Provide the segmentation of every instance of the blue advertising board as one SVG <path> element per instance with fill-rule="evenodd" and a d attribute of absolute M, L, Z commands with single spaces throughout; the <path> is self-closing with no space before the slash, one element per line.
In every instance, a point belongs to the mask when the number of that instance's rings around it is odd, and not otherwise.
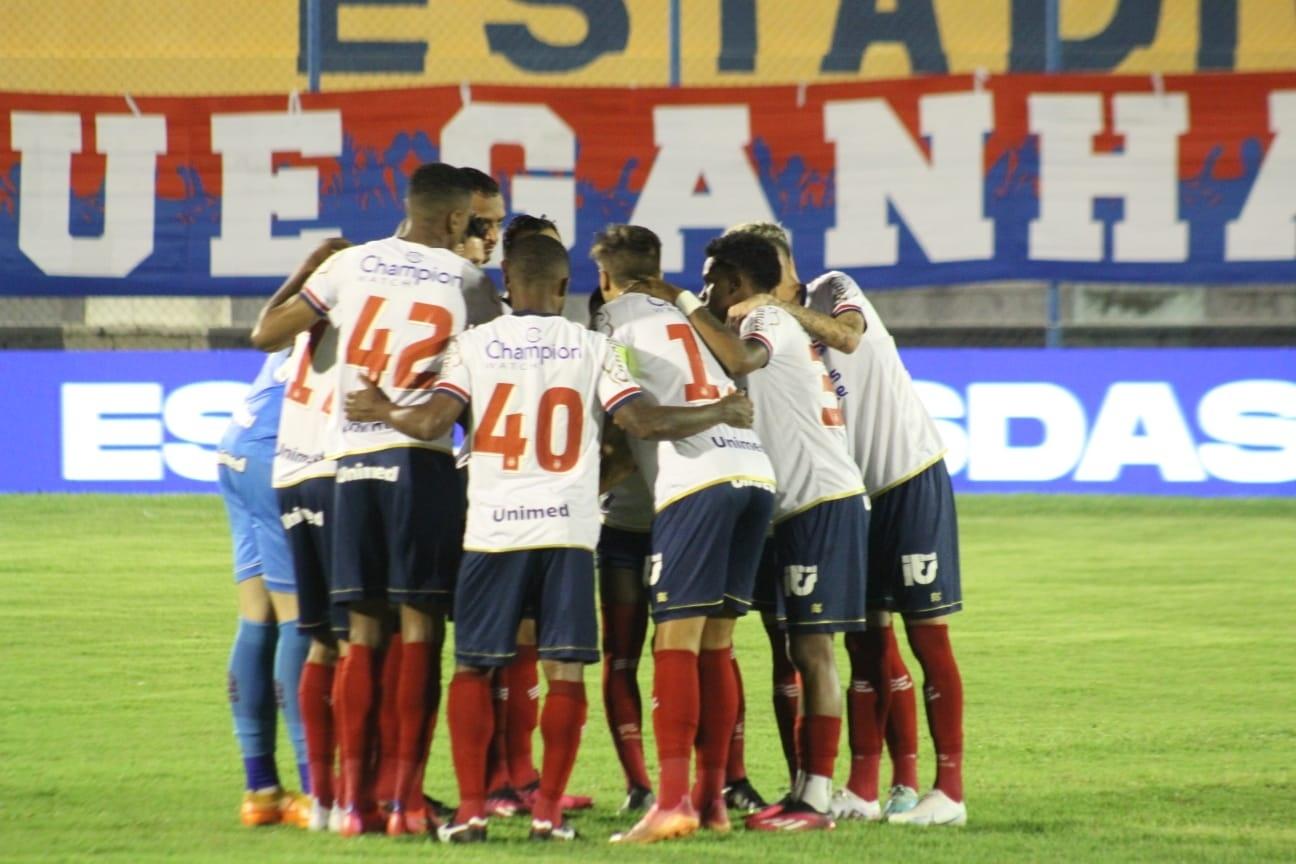
<path fill-rule="evenodd" d="M 947 460 L 958 491 L 1235 496 L 1296 496 L 1296 349 L 1064 349 L 909 349 L 902 355 L 948 446 Z M 258 352 L 13 352 L 0 352 L 0 409 L 8 424 L 0 456 L 0 492 L 215 492 L 214 446 L 263 359 Z"/>

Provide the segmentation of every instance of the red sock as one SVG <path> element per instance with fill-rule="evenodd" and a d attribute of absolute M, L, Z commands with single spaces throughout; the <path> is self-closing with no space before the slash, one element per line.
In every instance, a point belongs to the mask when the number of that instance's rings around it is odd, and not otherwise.
<path fill-rule="evenodd" d="M 846 634 L 845 643 L 850 660 L 851 678 L 847 694 L 847 710 L 851 764 L 847 788 L 865 801 L 877 801 L 879 797 L 879 768 L 883 743 L 883 733 L 886 704 L 880 696 L 889 692 L 887 677 L 886 635 L 880 627 L 863 632 L 854 632 Z"/>
<path fill-rule="evenodd" d="M 492 670 L 492 711 L 494 719 L 494 733 L 488 753 L 486 777 L 486 787 L 488 794 L 509 785 L 509 766 L 507 746 L 509 679 L 507 666 Z"/>
<path fill-rule="evenodd" d="M 426 759 L 427 723 L 428 707 L 427 703 L 428 675 L 431 658 L 430 645 L 426 642 L 409 642 L 402 645 L 396 706 L 399 723 L 396 747 L 396 773 L 392 800 L 400 802 L 407 810 L 423 809 L 421 788 L 415 788 L 420 767 Z"/>
<path fill-rule="evenodd" d="M 335 741 L 335 747 L 339 750 L 337 762 L 337 772 L 334 776 L 334 802 L 345 802 L 351 800 L 348 795 L 341 769 L 341 758 L 340 745 L 341 737 L 345 731 L 343 708 L 345 702 L 342 685 L 344 679 L 343 672 L 348 660 L 348 656 L 341 656 L 333 675 L 331 695 L 332 717 Z"/>
<path fill-rule="evenodd" d="M 885 629 L 888 641 L 887 660 L 890 697 L 885 730 L 886 744 L 892 765 L 891 786 L 903 785 L 913 789 L 918 789 L 916 705 L 913 682 L 897 644 L 893 626 Z"/>
<path fill-rule="evenodd" d="M 738 707 L 738 695 L 731 647 L 713 650 L 703 650 L 698 657 L 699 722 L 696 742 L 698 754 L 697 783 L 693 792 L 693 803 L 697 809 L 721 796 L 724 783 L 730 742 L 733 736 Z"/>
<path fill-rule="evenodd" d="M 342 718 L 343 722 L 340 744 L 345 791 L 344 805 L 362 810 L 372 809 L 375 805 L 372 773 L 367 770 L 373 741 L 372 726 L 375 696 L 374 653 L 373 648 L 352 643 L 341 673 Z"/>
<path fill-rule="evenodd" d="M 581 733 L 587 717 L 587 700 L 584 682 L 550 681 L 540 722 L 544 746 L 542 772 L 540 779 L 539 798 L 533 810 L 533 818 L 549 821 L 555 825 L 562 824 L 561 798 L 566 788 L 579 748 Z"/>
<path fill-rule="evenodd" d="M 398 708 L 398 695 L 403 648 L 401 637 L 397 634 L 392 636 L 382 657 L 381 683 L 379 687 L 378 734 L 375 742 L 376 746 L 377 778 L 375 784 L 375 793 L 379 801 L 391 801 L 395 799 L 398 742 L 400 733 L 400 714 Z"/>
<path fill-rule="evenodd" d="M 800 678 L 788 655 L 785 634 L 780 630 L 772 629 L 767 625 L 767 633 L 770 638 L 772 649 L 773 707 L 780 738 L 791 781 L 794 783 L 800 762 L 798 754 L 799 735 L 798 726 L 801 692 Z"/>
<path fill-rule="evenodd" d="M 699 715 L 698 656 L 694 652 L 682 650 L 659 650 L 654 653 L 654 705 L 653 720 L 659 760 L 660 784 L 657 798 L 660 808 L 673 810 L 689 792 L 689 765 L 691 752 L 697 735 Z"/>
<path fill-rule="evenodd" d="M 623 769 L 628 787 L 651 788 L 645 762 L 642 738 L 642 704 L 637 678 L 637 668 L 646 632 L 647 608 L 644 604 L 604 604 L 602 608 L 604 625 L 603 638 L 603 695 L 605 711 L 617 756 Z"/>
<path fill-rule="evenodd" d="M 311 795 L 324 807 L 331 807 L 334 801 L 333 770 L 335 745 L 331 693 L 334 683 L 335 671 L 332 665 L 307 661 L 303 668 L 299 684 L 299 703 L 306 740 Z"/>
<path fill-rule="evenodd" d="M 924 693 L 928 723 L 935 747 L 938 765 L 935 786 L 957 803 L 963 800 L 962 766 L 963 744 L 963 693 L 960 673 L 953 655 L 946 625 L 907 626 L 908 639 L 924 673 Z"/>
<path fill-rule="evenodd" d="M 514 788 L 524 788 L 532 785 L 540 779 L 533 760 L 533 738 L 539 719 L 538 648 L 534 645 L 518 645 L 515 657 L 506 669 L 506 678 L 508 689 L 507 710 L 507 737 L 508 775 Z"/>
<path fill-rule="evenodd" d="M 485 763 L 493 731 L 493 714 L 491 708 L 490 676 L 468 672 L 457 672 L 453 678 L 450 687 L 448 713 L 454 766 L 460 793 L 460 804 L 454 821 L 462 823 L 473 817 L 485 817 Z"/>
<path fill-rule="evenodd" d="M 423 757 L 419 763 L 412 791 L 416 804 L 421 803 L 417 800 L 422 796 L 424 786 L 424 777 L 428 760 L 427 756 L 434 738 L 441 696 L 441 679 L 440 656 L 432 655 L 429 659 L 430 664 L 426 690 L 427 715 L 425 737 L 422 749 Z"/>
<path fill-rule="evenodd" d="M 806 774 L 815 775 L 832 779 L 835 762 L 838 752 L 842 718 L 823 715 L 805 715 L 801 725 L 801 748 L 803 769 Z"/>
<path fill-rule="evenodd" d="M 736 684 L 737 706 L 733 735 L 730 742 L 726 771 L 726 782 L 733 782 L 747 778 L 745 763 L 745 695 L 741 670 L 734 651 L 731 646 L 730 653 L 734 679 Z"/>

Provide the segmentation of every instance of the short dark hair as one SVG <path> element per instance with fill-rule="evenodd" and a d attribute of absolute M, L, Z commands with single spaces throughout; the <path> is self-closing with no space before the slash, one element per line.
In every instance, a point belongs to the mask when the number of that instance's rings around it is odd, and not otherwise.
<path fill-rule="evenodd" d="M 426 163 L 419 166 L 409 177 L 408 196 L 411 201 L 426 207 L 445 207 L 453 210 L 455 205 L 461 204 L 471 196 L 471 188 L 467 179 L 459 169 L 445 163 Z"/>
<path fill-rule="evenodd" d="M 559 241 L 542 234 L 532 234 L 517 239 L 510 254 L 508 271 L 510 278 L 520 283 L 523 289 L 546 282 L 555 282 L 570 276 L 570 265 L 567 251 Z"/>
<path fill-rule="evenodd" d="M 501 195 L 501 188 L 498 182 L 489 174 L 473 167 L 465 166 L 460 169 L 467 179 L 472 192 L 489 197 Z"/>
<path fill-rule="evenodd" d="M 752 233 L 739 232 L 716 237 L 706 247 L 706 255 L 718 262 L 732 267 L 748 278 L 759 291 L 772 291 L 781 282 L 781 265 L 775 246 L 768 241 Z"/>
<path fill-rule="evenodd" d="M 627 224 L 611 224 L 595 236 L 591 249 L 590 255 L 615 283 L 624 283 L 637 279 L 653 278 L 661 272 L 661 242 L 657 235 L 646 227 Z"/>
<path fill-rule="evenodd" d="M 523 213 L 514 216 L 505 227 L 501 240 L 504 256 L 507 257 L 515 242 L 523 237 L 548 231 L 559 233 L 556 224 L 545 216 L 535 216 Z"/>

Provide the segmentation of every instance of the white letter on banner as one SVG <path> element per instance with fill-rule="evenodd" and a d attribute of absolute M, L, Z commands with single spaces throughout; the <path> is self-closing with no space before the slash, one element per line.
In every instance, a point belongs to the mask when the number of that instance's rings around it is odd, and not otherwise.
<path fill-rule="evenodd" d="M 1092 217 L 1095 198 L 1121 198 L 1124 203 L 1124 216 L 1114 227 L 1113 260 L 1118 262 L 1185 261 L 1188 255 L 1187 224 L 1178 218 L 1178 137 L 1187 130 L 1187 100 L 1183 94 L 1123 94 L 1113 97 L 1113 126 L 1124 138 L 1123 153 L 1093 154 L 1093 137 L 1103 131 L 1102 96 L 1094 94 L 1036 94 L 1028 97 L 1030 128 L 1039 140 L 1039 217 L 1029 225 L 1029 257 L 1036 260 L 1101 261 L 1103 256 L 1103 224 Z"/>
<path fill-rule="evenodd" d="M 218 478 L 214 447 L 219 443 L 230 421 L 231 415 L 247 394 L 248 386 L 245 382 L 223 381 L 202 381 L 183 386 L 167 395 L 163 412 L 164 423 L 169 432 L 188 443 L 166 443 L 161 450 L 168 469 L 181 476 L 196 481 L 215 482 Z"/>
<path fill-rule="evenodd" d="M 272 220 L 316 220 L 319 215 L 318 170 L 314 167 L 285 167 L 276 171 L 272 165 L 274 152 L 297 152 L 307 157 L 339 156 L 342 149 L 342 127 L 340 110 L 278 113 L 213 114 L 211 118 L 212 151 L 222 156 L 221 236 L 211 239 L 211 276 L 276 276 L 292 272 L 320 242 L 339 233 L 337 228 L 302 230 L 295 236 L 272 236 Z"/>
<path fill-rule="evenodd" d="M 167 150 L 166 118 L 159 115 L 96 115 L 96 151 L 105 156 L 103 233 L 97 237 L 75 237 L 70 234 L 71 155 L 82 151 L 81 118 L 78 114 L 50 114 L 15 111 L 11 113 L 11 140 L 13 149 L 22 153 L 19 199 L 19 248 L 44 273 L 52 276 L 125 277 L 152 253 L 154 242 L 156 158 Z"/>
<path fill-rule="evenodd" d="M 1086 420 L 1083 406 L 1068 390 L 1053 384 L 1041 382 L 1015 383 L 976 383 L 968 387 L 968 426 L 969 452 L 968 479 L 976 481 L 1045 481 L 1059 478 L 1071 471 L 1081 456 L 1085 444 Z M 1042 442 L 1033 446 L 1012 446 L 1009 440 L 1010 420 L 1019 419 L 1034 419 L 1043 425 L 1044 433 Z"/>
<path fill-rule="evenodd" d="M 968 437 L 962 426 L 952 421 L 964 419 L 966 413 L 962 397 L 955 389 L 937 382 L 914 379 L 913 384 L 915 390 L 938 430 L 946 449 L 945 461 L 948 472 L 955 476 L 966 467 L 968 459 Z"/>
<path fill-rule="evenodd" d="M 163 425 L 158 415 L 162 409 L 162 387 L 155 383 L 104 384 L 100 383 L 65 383 L 61 389 L 62 473 L 65 480 L 88 481 L 162 480 L 164 476 L 161 448 L 163 441 Z"/>
<path fill-rule="evenodd" d="M 1276 484 L 1296 481 L 1296 385 L 1290 381 L 1258 379 L 1234 381 L 1215 387 L 1204 396 L 1198 406 L 1198 421 L 1203 431 L 1218 441 L 1199 445 L 1200 460 L 1212 476 L 1231 482 Z"/>
<path fill-rule="evenodd" d="M 1097 414 L 1085 453 L 1074 475 L 1075 480 L 1085 482 L 1108 482 L 1116 480 L 1126 465 L 1152 465 L 1158 468 L 1163 480 L 1171 482 L 1200 482 L 1208 479 L 1198 459 L 1194 442 L 1171 384 L 1164 382 L 1118 382 L 1111 385 Z"/>
<path fill-rule="evenodd" d="M 450 164 L 489 167 L 492 146 L 499 144 L 516 144 L 524 149 L 526 171 L 575 172 L 576 140 L 573 130 L 549 106 L 529 104 L 498 104 L 474 102 L 462 108 L 442 129 L 439 158 Z M 576 194 L 574 177 L 516 175 L 512 179 L 510 213 L 544 214 L 554 221 L 567 247 L 571 249 L 576 239 Z M 490 263 L 497 264 L 502 251 L 502 244 L 497 244 Z"/>
<path fill-rule="evenodd" d="M 736 106 L 657 107 L 653 110 L 655 141 L 659 151 L 633 211 L 631 222 L 651 228 L 662 241 L 661 264 L 664 272 L 680 272 L 684 266 L 684 229 L 710 229 L 718 231 L 738 222 L 774 220 L 773 214 L 744 148 L 750 143 L 749 107 Z M 700 177 L 707 186 L 707 193 L 694 192 Z"/>
<path fill-rule="evenodd" d="M 993 101 L 987 91 L 922 96 L 919 103 L 922 134 L 932 142 L 930 162 L 884 99 L 827 102 L 824 109 L 825 133 L 835 146 L 836 224 L 825 235 L 825 267 L 886 266 L 898 263 L 899 230 L 887 220 L 887 200 L 892 203 L 931 262 L 992 259 L 994 252 L 994 224 L 984 216 L 984 136 L 993 130 Z"/>
<path fill-rule="evenodd" d="M 1225 259 L 1229 261 L 1272 260 L 1290 260 L 1296 257 L 1296 195 L 1292 194 L 1296 187 L 1296 90 L 1270 92 L 1269 97 L 1269 128 L 1275 136 L 1253 183 L 1247 200 L 1238 218 L 1226 226 Z"/>

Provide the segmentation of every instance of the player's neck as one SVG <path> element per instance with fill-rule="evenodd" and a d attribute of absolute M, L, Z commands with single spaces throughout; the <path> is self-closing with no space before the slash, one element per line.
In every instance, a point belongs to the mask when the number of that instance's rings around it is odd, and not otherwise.
<path fill-rule="evenodd" d="M 399 234 L 398 238 L 404 241 L 433 248 L 450 248 L 449 237 L 443 233 L 430 230 L 426 227 L 415 223 L 408 226 L 404 232 Z"/>
<path fill-rule="evenodd" d="M 794 273 L 787 277 L 775 288 L 774 293 L 776 297 L 786 302 L 798 302 L 802 286 Z"/>

